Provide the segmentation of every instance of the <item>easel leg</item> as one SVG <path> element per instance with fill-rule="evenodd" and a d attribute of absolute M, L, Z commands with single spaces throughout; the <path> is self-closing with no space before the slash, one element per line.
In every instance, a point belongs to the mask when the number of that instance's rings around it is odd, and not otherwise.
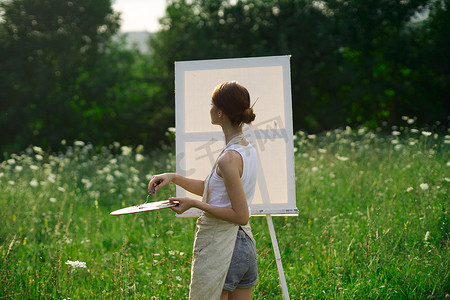
<path fill-rule="evenodd" d="M 287 285 L 282 264 L 281 257 L 279 250 L 276 236 L 271 215 L 267 214 L 266 217 L 268 225 L 272 243 L 276 260 L 280 280 L 284 298 L 286 300 L 290 300 L 289 295 L 287 287 Z"/>

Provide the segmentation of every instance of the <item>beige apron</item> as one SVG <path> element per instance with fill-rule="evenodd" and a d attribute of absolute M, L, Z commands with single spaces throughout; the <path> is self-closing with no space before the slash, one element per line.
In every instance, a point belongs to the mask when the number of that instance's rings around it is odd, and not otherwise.
<path fill-rule="evenodd" d="M 207 213 L 203 212 L 197 221 L 191 271 L 191 278 L 189 299 L 194 300 L 211 300 L 220 299 L 223 288 L 235 245 L 239 225 L 219 219 Z M 226 146 L 218 157 L 210 174 L 205 181 L 205 188 L 202 201 L 207 203 L 208 193 L 208 185 L 210 176 L 217 166 L 218 160 L 221 154 L 231 145 L 238 142 L 243 139 L 243 134 L 232 139 Z M 241 227 L 254 242 L 253 236 L 251 232 L 251 228 L 248 224 Z"/>

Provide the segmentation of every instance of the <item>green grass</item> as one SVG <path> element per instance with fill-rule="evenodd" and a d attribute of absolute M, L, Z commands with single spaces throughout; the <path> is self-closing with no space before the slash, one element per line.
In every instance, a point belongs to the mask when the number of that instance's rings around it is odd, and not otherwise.
<path fill-rule="evenodd" d="M 387 135 L 365 129 L 332 131 L 316 136 L 307 136 L 300 131 L 296 137 L 296 186 L 298 217 L 273 217 L 291 299 L 443 299 L 450 291 L 449 268 L 449 204 L 448 189 L 450 178 L 449 136 L 433 133 L 429 136 L 406 127 Z M 146 196 L 146 187 L 150 174 L 175 170 L 174 154 L 167 148 L 145 156 L 140 155 L 142 150 L 115 145 L 100 149 L 78 142 L 59 155 L 51 155 L 33 146 L 20 155 L 10 155 L 0 166 L 0 299 L 120 299 L 183 299 L 187 297 L 190 274 L 190 264 L 195 222 L 195 218 L 176 218 L 171 210 L 121 216 L 109 216 L 112 210 L 143 202 Z M 259 270 L 259 281 L 254 290 L 254 299 L 283 299 L 266 219 L 254 216 L 251 221 L 257 243 Z M 173 185 L 156 195 L 152 200 L 163 200 L 176 192 Z M 77 268 L 65 263 L 78 260 L 86 263 L 86 268 Z"/>

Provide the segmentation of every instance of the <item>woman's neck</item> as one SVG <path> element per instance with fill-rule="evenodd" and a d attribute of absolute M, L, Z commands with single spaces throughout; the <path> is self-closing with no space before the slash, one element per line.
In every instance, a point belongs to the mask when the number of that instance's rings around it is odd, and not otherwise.
<path fill-rule="evenodd" d="M 242 127 L 226 127 L 228 128 L 222 127 L 223 130 L 225 138 L 225 143 L 227 144 L 235 137 L 242 134 Z"/>

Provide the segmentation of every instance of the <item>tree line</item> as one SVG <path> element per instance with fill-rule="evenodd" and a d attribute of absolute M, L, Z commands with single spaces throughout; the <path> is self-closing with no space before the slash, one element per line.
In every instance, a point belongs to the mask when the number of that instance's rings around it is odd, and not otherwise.
<path fill-rule="evenodd" d="M 149 150 L 168 140 L 165 134 L 167 128 L 174 125 L 174 61 L 280 55 L 291 54 L 292 92 L 295 129 L 317 132 L 347 125 L 376 127 L 383 121 L 398 125 L 402 115 L 417 117 L 420 123 L 448 122 L 449 102 L 450 0 L 331 0 L 327 1 L 313 0 L 176 0 L 168 1 L 165 16 L 160 20 L 162 28 L 149 39 L 151 54 L 146 54 L 126 47 L 124 40 L 116 38 L 120 28 L 120 15 L 111 8 L 111 0 L 0 0 L 0 152 L 17 152 L 32 144 L 54 151 L 59 149 L 61 140 L 83 140 L 98 145 L 108 145 L 115 141 L 129 145 L 143 145 Z"/>

